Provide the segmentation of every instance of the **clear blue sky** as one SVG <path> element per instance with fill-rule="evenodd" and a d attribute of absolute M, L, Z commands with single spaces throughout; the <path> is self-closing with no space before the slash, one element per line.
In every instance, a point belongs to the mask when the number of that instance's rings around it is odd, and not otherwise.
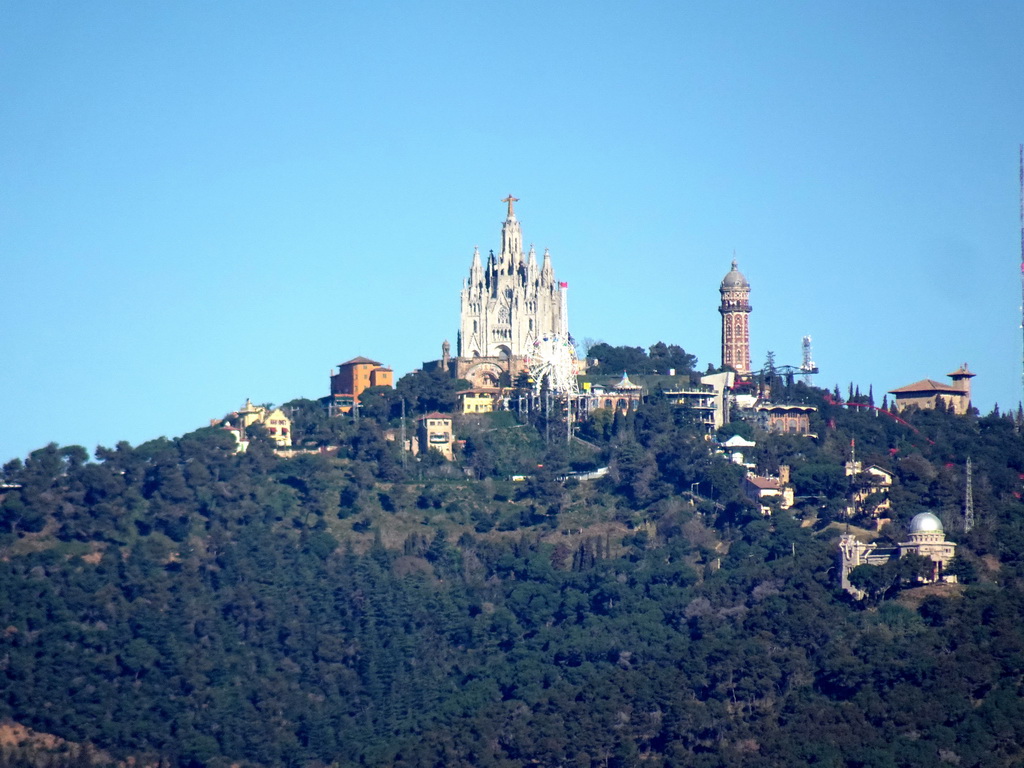
<path fill-rule="evenodd" d="M 55 441 L 88 447 L 183 434 L 243 404 L 324 396 L 331 367 L 358 354 L 381 360 L 402 376 L 456 338 L 459 289 L 474 247 L 498 248 L 503 196 L 514 193 L 526 241 L 551 249 L 557 276 L 570 284 L 570 328 L 576 337 L 647 346 L 659 340 L 680 344 L 705 364 L 719 361 L 718 285 L 734 253 L 753 286 L 752 355 L 757 366 L 772 349 L 779 363 L 799 364 L 801 336 L 812 334 L 820 386 L 873 385 L 875 394 L 927 377 L 939 379 L 966 360 L 975 371 L 975 405 L 1013 407 L 1022 398 L 1017 147 L 1024 139 L 1024 2 L 299 2 L 20 2 L 0 1 L 0 352 L 0 462 Z"/>

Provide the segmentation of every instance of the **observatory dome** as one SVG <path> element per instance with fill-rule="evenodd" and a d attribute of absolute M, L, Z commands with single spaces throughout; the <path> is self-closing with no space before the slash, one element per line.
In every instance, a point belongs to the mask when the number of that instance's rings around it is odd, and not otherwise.
<path fill-rule="evenodd" d="M 917 514 L 910 522 L 909 531 L 912 535 L 913 533 L 943 532 L 943 527 L 941 522 L 938 517 L 929 512 Z"/>
<path fill-rule="evenodd" d="M 721 287 L 726 289 L 728 288 L 741 287 L 745 288 L 749 287 L 749 283 L 743 274 L 738 270 L 737 261 L 733 259 L 731 269 L 727 274 L 721 283 Z"/>

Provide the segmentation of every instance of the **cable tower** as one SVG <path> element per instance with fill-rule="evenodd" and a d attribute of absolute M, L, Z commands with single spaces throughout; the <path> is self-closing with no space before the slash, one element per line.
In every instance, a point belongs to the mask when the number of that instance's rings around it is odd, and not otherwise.
<path fill-rule="evenodd" d="M 802 360 L 801 371 L 803 371 L 802 378 L 804 385 L 811 385 L 811 374 L 817 372 L 817 367 L 813 362 L 811 345 L 812 339 L 810 335 L 805 335 L 802 340 Z"/>
<path fill-rule="evenodd" d="M 974 514 L 972 480 L 972 460 L 968 456 L 966 466 L 966 484 L 964 510 L 964 528 L 965 532 L 970 532 L 974 526 L 975 519 Z"/>

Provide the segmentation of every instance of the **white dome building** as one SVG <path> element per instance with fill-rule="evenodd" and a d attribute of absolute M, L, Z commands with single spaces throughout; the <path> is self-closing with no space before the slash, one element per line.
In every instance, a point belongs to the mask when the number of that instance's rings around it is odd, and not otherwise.
<path fill-rule="evenodd" d="M 909 525 L 909 530 L 911 535 L 920 533 L 933 532 L 942 533 L 944 529 L 940 520 L 935 514 L 928 512 L 917 514 L 912 520 Z"/>
<path fill-rule="evenodd" d="M 859 565 L 869 565 L 880 566 L 894 559 L 900 558 L 912 553 L 931 561 L 931 572 L 924 576 L 923 581 L 929 583 L 941 581 L 957 582 L 956 575 L 945 572 L 955 555 L 956 544 L 945 540 L 943 526 L 940 519 L 932 513 L 926 512 L 913 516 L 908 528 L 908 540 L 895 547 L 880 546 L 877 542 L 866 543 L 849 534 L 841 536 L 839 541 L 840 559 L 840 583 L 842 588 L 859 599 L 864 597 L 864 593 L 852 586 L 848 578 L 851 571 Z"/>
<path fill-rule="evenodd" d="M 955 575 L 945 573 L 946 568 L 955 556 L 956 544 L 945 540 L 943 525 L 938 517 L 929 511 L 914 516 L 909 524 L 908 541 L 899 543 L 899 556 L 902 557 L 910 553 L 914 553 L 932 561 L 933 567 L 930 577 L 926 577 L 926 581 L 956 581 Z"/>

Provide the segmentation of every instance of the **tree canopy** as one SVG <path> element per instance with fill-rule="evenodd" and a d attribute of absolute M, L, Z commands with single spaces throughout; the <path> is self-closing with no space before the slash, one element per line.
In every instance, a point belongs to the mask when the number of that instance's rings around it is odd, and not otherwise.
<path fill-rule="evenodd" d="M 741 494 L 742 468 L 662 399 L 628 414 L 604 415 L 568 445 L 535 414 L 456 415 L 456 432 L 466 440 L 454 463 L 410 457 L 389 436 L 396 418 L 388 392 L 371 392 L 361 414 L 327 419 L 319 402 L 287 403 L 297 443 L 312 451 L 285 459 L 259 438 L 242 454 L 223 430 L 203 429 L 176 439 L 96 448 L 50 445 L 5 465 L 0 474 L 0 719 L 57 740 L 0 747 L 0 765 L 110 765 L 127 760 L 165 766 L 702 766 L 1013 766 L 1024 760 L 1024 510 L 1020 498 L 1024 458 L 1021 422 L 1015 416 L 909 412 L 904 423 L 828 403 L 821 391 L 796 383 L 792 396 L 815 406 L 813 438 L 765 433 L 750 423 L 741 429 L 757 443 L 745 456 L 763 472 L 790 465 L 798 504 L 765 516 Z M 916 588 L 925 565 L 911 558 L 854 570 L 849 579 L 870 594 L 860 603 L 838 589 L 835 524 L 856 480 L 842 471 L 853 439 L 859 459 L 893 473 L 891 523 L 881 534 L 899 542 L 916 511 L 933 511 L 959 546 L 955 569 L 967 584 Z M 442 405 L 450 387 L 425 374 L 395 388 L 414 408 Z M 963 531 L 964 463 L 973 459 L 976 527 Z M 869 527 L 867 516 L 841 522 Z"/>

